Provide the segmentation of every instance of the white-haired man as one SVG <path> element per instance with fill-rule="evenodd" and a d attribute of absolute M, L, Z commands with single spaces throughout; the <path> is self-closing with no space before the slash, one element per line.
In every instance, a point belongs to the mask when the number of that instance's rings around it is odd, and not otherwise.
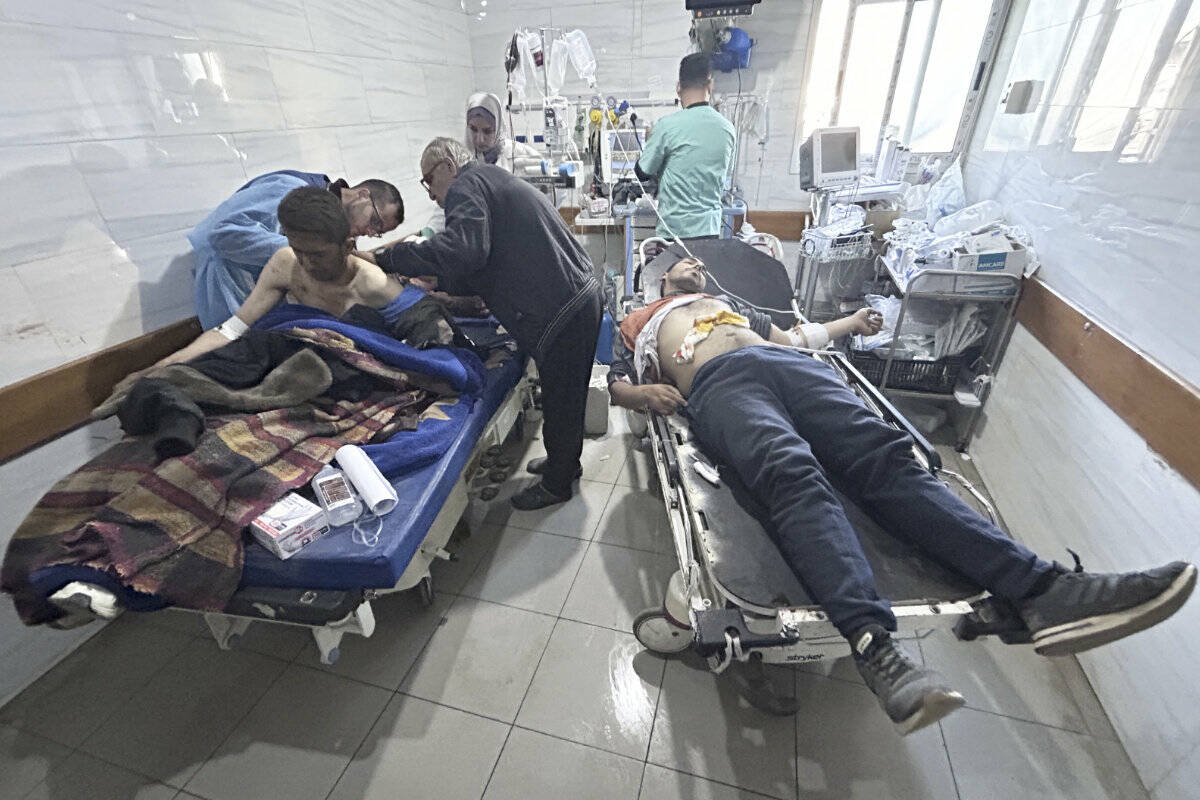
<path fill-rule="evenodd" d="M 547 456 L 529 463 L 528 470 L 543 477 L 541 481 L 512 497 L 512 504 L 521 511 L 540 508 L 570 499 L 574 480 L 582 474 L 580 459 L 586 397 L 600 324 L 602 299 L 589 257 L 544 195 L 499 167 L 478 163 L 462 143 L 445 137 L 432 140 L 421 157 L 422 185 L 445 212 L 445 230 L 429 241 L 400 243 L 373 251 L 371 255 L 385 272 L 412 276 L 433 275 L 472 289 L 537 364 L 542 385 L 543 435 Z"/>

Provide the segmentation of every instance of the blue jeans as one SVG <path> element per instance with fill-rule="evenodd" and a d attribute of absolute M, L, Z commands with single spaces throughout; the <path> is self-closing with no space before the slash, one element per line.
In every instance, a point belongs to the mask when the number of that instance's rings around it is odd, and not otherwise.
<path fill-rule="evenodd" d="M 848 636 L 870 622 L 894 631 L 897 625 L 887 600 L 878 596 L 872 571 L 831 484 L 831 479 L 884 529 L 996 595 L 1013 601 L 1028 595 L 1039 578 L 1054 568 L 971 509 L 913 457 L 911 438 L 870 411 L 831 367 L 793 349 L 755 345 L 726 353 L 705 364 L 696 374 L 687 407 L 696 436 L 712 456 L 730 466 L 768 511 L 767 527 L 792 570 L 842 633 Z"/>

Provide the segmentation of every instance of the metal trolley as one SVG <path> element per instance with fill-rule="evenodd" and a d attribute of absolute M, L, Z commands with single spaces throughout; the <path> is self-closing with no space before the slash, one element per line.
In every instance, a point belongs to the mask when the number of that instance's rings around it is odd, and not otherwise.
<path fill-rule="evenodd" d="M 841 315 L 840 303 L 863 297 L 865 287 L 877 278 L 875 267 L 875 250 L 871 232 L 867 230 L 822 241 L 819 237 L 807 236 L 803 240 L 797 266 L 793 302 L 797 314 L 810 321 L 821 322 L 832 320 Z M 825 297 L 817 298 L 818 283 L 825 287 Z"/>
<path fill-rule="evenodd" d="M 929 269 L 918 272 L 906 283 L 891 271 L 884 259 L 878 258 L 874 272 L 880 279 L 894 283 L 897 294 L 902 300 L 891 344 L 882 350 L 883 356 L 852 357 L 856 367 L 890 397 L 907 397 L 935 402 L 953 402 L 965 411 L 956 440 L 956 449 L 964 452 L 972 437 L 998 367 L 1015 323 L 1014 317 L 1022 286 L 1022 276 L 1004 273 L 991 274 L 941 269 Z M 968 302 L 995 308 L 982 345 L 969 351 L 971 358 L 952 356 L 932 363 L 896 358 L 896 344 L 903 332 L 905 320 L 913 301 L 934 301 L 958 304 Z"/>

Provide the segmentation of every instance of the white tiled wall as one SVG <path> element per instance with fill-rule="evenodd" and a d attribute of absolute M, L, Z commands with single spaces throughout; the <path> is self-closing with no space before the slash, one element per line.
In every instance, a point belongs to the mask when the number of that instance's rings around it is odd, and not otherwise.
<path fill-rule="evenodd" d="M 192 315 L 189 229 L 248 179 L 274 169 L 297 168 L 355 181 L 377 176 L 397 183 L 407 204 L 403 233 L 423 227 L 433 206 L 417 184 L 417 155 L 430 137 L 462 132 L 461 105 L 474 87 L 467 17 L 456 0 L 0 0 L 0 387 Z M 113 439 L 113 426 L 90 426 L 0 466 L 0 549 L 40 495 L 61 475 L 86 461 Z M 0 704 L 93 631 L 72 634 L 22 628 L 7 599 L 0 601 Z"/>
<path fill-rule="evenodd" d="M 429 137 L 461 132 L 461 104 L 474 87 L 468 19 L 457 0 L 0 0 L 0 290 L 0 387 L 191 314 L 191 261 L 185 233 L 246 179 L 281 167 L 315 171 L 355 181 L 370 177 L 385 177 L 400 186 L 408 210 L 402 232 L 422 227 L 433 207 L 417 183 L 416 157 Z"/>
<path fill-rule="evenodd" d="M 626 93 L 650 91 L 653 97 L 674 98 L 679 60 L 693 50 L 689 37 L 691 18 L 682 0 L 515 0 L 488 4 L 483 15 L 470 15 L 469 27 L 477 86 L 503 98 L 506 78 L 502 64 L 504 46 L 516 28 L 556 27 L 566 31 L 579 27 L 587 34 L 596 57 L 598 87 L 605 95 L 623 99 Z M 776 0 L 759 5 L 750 17 L 739 18 L 736 24 L 756 40 L 749 67 L 741 72 L 742 90 L 767 95 L 769 108 L 769 135 L 764 146 L 748 139 L 744 158 L 740 159 L 739 179 L 751 208 L 797 210 L 807 207 L 808 198 L 799 191 L 796 176 L 787 173 L 806 61 L 812 3 L 807 0 Z M 737 92 L 738 75 L 717 73 L 716 92 Z M 564 94 L 584 92 L 586 87 L 569 68 Z M 673 110 L 668 108 L 639 109 L 639 117 L 652 120 Z M 541 134 L 540 122 L 531 114 L 532 133 Z M 530 87 L 526 99 L 540 101 L 541 95 Z M 516 120 L 517 134 L 526 133 L 524 121 Z M 477 8 L 478 0 L 467 4 Z"/>
<path fill-rule="evenodd" d="M 1030 228 L 1043 263 L 1041 279 L 1192 383 L 1200 383 L 1200 323 L 1196 315 L 1200 278 L 1194 254 L 1200 249 L 1200 217 L 1196 213 L 1197 127 L 1200 122 L 1200 4 L 1162 0 L 1108 4 L 1086 1 L 1077 17 L 1075 1 L 1023 0 L 1014 4 L 995 75 L 965 166 L 969 200 L 996 198 L 1012 218 Z M 1013 533 L 1052 557 L 1064 558 L 1066 546 L 1080 552 L 1089 568 L 1105 571 L 1144 567 L 1174 559 L 1200 558 L 1200 495 L 1021 327 L 1013 338 L 973 454 Z M 1195 794 L 1196 751 L 1200 744 L 1200 694 L 1195 665 L 1200 658 L 1200 603 L 1195 598 L 1174 620 L 1129 640 L 1082 655 L 1080 660 L 1154 800 L 1170 800 Z M 1008 81 L 1046 80 L 1048 96 L 1034 113 L 1008 116 L 995 112 Z M 1154 147 L 1144 153 L 1112 149 L 1125 119 L 1162 123 Z M 1167 51 L 1176 48 L 1177 64 L 1147 78 L 1160 37 L 1176 9 L 1179 31 L 1167 37 Z M 1089 83 L 1086 52 L 1098 35 L 1099 72 Z M 1075 116 L 1080 122 L 1056 128 L 1055 121 Z M 1115 20 L 1098 12 L 1112 5 Z"/>
<path fill-rule="evenodd" d="M 1200 235 L 1200 210 L 1196 190 L 1200 167 L 1200 4 L 1160 0 L 1116 3 L 1110 15 L 1102 12 L 1106 4 L 1084 0 L 1077 26 L 1071 21 L 1077 1 L 1034 0 L 1019 4 L 1010 20 L 1010 62 L 998 69 L 965 166 L 969 196 L 999 198 L 1014 219 L 1030 228 L 1044 263 L 1042 278 L 1193 384 L 1200 384 L 1200 327 L 1195 314 L 1200 293 L 1200 271 L 1194 267 Z M 1059 76 L 1057 90 L 1031 114 L 998 114 L 999 100 L 1008 81 L 1045 80 L 1048 95 Z M 1155 130 L 1152 147 L 1143 154 L 1136 137 L 1126 146 L 1114 145 L 1127 118 L 1135 121 L 1135 129 Z M 1149 71 L 1164 31 L 1169 31 L 1164 44 L 1176 54 L 1156 76 Z M 1092 79 L 1086 63 L 1094 41 L 1100 67 Z M 1171 19 L 1176 8 L 1188 12 Z"/>

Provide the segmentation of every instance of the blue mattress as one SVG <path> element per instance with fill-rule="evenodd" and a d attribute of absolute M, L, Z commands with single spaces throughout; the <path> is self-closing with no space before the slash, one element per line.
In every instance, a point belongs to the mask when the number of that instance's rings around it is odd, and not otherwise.
<path fill-rule="evenodd" d="M 456 482 L 489 420 L 524 372 L 525 358 L 518 356 L 488 371 L 485 386 L 460 434 L 440 459 L 393 481 L 399 500 L 397 507 L 384 518 L 378 545 L 370 549 L 353 540 L 350 525 L 335 529 L 286 560 L 280 560 L 256 543 L 247 543 L 241 586 L 320 589 L 391 588 L 402 575 Z"/>

